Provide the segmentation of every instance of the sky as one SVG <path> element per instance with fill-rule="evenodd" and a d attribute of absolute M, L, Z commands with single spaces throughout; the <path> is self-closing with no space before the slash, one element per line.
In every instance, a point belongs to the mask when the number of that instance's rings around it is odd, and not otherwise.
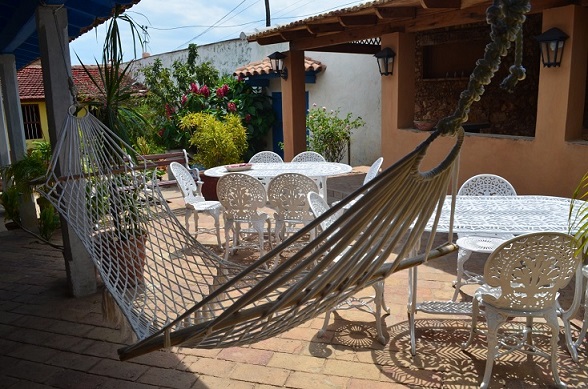
<path fill-rule="evenodd" d="M 143 0 L 127 11 L 127 15 L 134 19 L 137 24 L 146 27 L 147 32 L 145 52 L 156 54 L 185 49 L 191 42 L 200 46 L 211 43 L 238 38 L 242 32 L 249 33 L 265 28 L 265 0 Z M 365 0 L 270 0 L 271 27 L 286 24 L 315 15 L 343 8 L 355 6 L 367 2 Z M 106 23 L 80 36 L 70 44 L 71 60 L 72 64 L 95 64 L 96 60 L 101 61 L 101 51 L 106 31 Z M 135 56 L 130 30 L 126 27 L 123 32 L 123 47 L 125 61 L 141 57 L 142 51 L 138 45 Z"/>

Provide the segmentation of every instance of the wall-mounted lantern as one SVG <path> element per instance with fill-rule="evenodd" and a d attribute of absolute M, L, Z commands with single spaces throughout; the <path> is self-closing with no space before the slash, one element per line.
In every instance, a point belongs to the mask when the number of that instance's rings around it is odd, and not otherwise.
<path fill-rule="evenodd" d="M 393 70 L 394 60 L 396 54 L 391 48 L 387 47 L 374 55 L 376 58 L 378 63 L 379 71 L 381 75 L 392 75 Z"/>
<path fill-rule="evenodd" d="M 558 28 L 552 28 L 538 36 L 536 36 L 536 40 L 540 43 L 541 56 L 542 62 L 544 67 L 560 67 L 564 49 L 565 41 L 569 36 Z"/>
<path fill-rule="evenodd" d="M 278 75 L 285 80 L 287 79 L 287 69 L 284 65 L 284 60 L 287 56 L 280 52 L 274 52 L 268 56 L 272 70 Z"/>

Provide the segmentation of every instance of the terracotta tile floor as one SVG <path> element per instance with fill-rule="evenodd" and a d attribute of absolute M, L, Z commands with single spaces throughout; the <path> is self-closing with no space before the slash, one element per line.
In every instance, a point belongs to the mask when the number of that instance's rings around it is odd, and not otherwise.
<path fill-rule="evenodd" d="M 333 315 L 326 336 L 318 339 L 317 334 L 322 325 L 323 315 L 275 338 L 244 347 L 210 350 L 177 348 L 159 351 L 125 362 L 119 362 L 116 350 L 128 342 L 129 335 L 114 328 L 101 317 L 101 293 L 82 298 L 68 298 L 64 262 L 60 252 L 35 240 L 20 230 L 0 232 L 0 388 L 314 388 L 393 388 L 400 387 L 477 388 L 483 374 L 486 354 L 485 340 L 480 337 L 468 350 L 461 350 L 460 345 L 467 337 L 469 322 L 466 317 L 435 316 L 417 313 L 417 356 L 411 357 L 406 314 L 407 288 L 407 271 L 394 274 L 386 281 L 385 297 L 392 313 L 384 317 L 387 336 L 387 345 L 378 344 L 372 315 L 354 310 L 342 311 Z M 498 361 L 494 367 L 491 388 L 549 388 L 554 386 L 547 362 L 539 359 L 529 361 L 525 355 L 516 353 Z M 455 276 L 455 254 L 419 266 L 419 299 L 449 300 L 453 292 L 451 282 Z M 580 364 L 573 363 L 564 345 L 561 333 L 559 358 L 560 375 L 570 388 L 588 388 L 588 351 L 585 345 L 580 352 Z M 361 175 L 329 185 L 336 197 L 361 181 Z M 173 208 L 181 208 L 180 193 L 172 189 L 166 192 Z M 469 265 L 481 268 L 484 260 L 482 256 L 469 260 Z M 203 234 L 199 237 L 206 243 L 214 244 L 215 236 Z M 474 287 L 465 287 L 462 298 L 469 298 Z M 580 325 L 581 310 L 573 324 Z M 563 293 L 569 299 L 571 287 Z"/>

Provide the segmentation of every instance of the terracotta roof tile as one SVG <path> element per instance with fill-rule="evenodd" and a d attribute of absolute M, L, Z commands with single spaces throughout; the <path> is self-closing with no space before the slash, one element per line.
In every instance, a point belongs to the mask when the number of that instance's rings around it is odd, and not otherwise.
<path fill-rule="evenodd" d="M 273 72 L 271 67 L 269 58 L 266 58 L 260 61 L 252 62 L 236 69 L 233 75 L 243 77 L 248 77 L 252 76 L 261 75 L 272 74 Z M 326 70 L 326 65 L 309 57 L 305 57 L 305 70 L 306 72 L 310 71 L 319 72 Z"/>
<path fill-rule="evenodd" d="M 21 100 L 35 100 L 44 99 L 44 90 L 42 76 L 42 70 L 41 66 L 31 65 L 21 69 L 17 73 L 17 77 L 19 89 L 19 95 Z"/>
<path fill-rule="evenodd" d="M 19 95 L 21 100 L 42 100 L 45 98 L 42 74 L 42 69 L 40 65 L 30 65 L 21 69 L 17 72 L 17 76 L 19 87 Z M 100 91 L 89 77 L 88 72 L 96 80 L 100 83 L 100 75 L 97 66 L 86 66 L 88 74 L 81 65 L 73 65 L 72 70 L 74 84 L 78 90 L 78 97 L 84 101 L 92 100 L 101 95 Z M 138 84 L 137 91 L 145 88 Z M 134 82 L 129 77 L 129 82 Z"/>

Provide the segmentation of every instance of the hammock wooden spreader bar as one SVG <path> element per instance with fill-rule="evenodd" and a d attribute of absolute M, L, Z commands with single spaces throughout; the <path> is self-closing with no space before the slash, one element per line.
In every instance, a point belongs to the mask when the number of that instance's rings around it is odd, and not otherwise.
<path fill-rule="evenodd" d="M 492 42 L 486 46 L 484 58 L 478 61 L 467 88 L 461 95 L 455 113 L 439 122 L 437 130 L 411 152 L 336 206 L 248 266 L 236 260 L 225 260 L 198 242 L 174 215 L 157 186 L 147 184 L 158 181 L 146 161 L 92 115 L 67 117 L 51 162 L 46 181 L 39 190 L 56 208 L 79 237 L 93 260 L 106 288 L 137 337 L 136 344 L 118 350 L 123 361 L 160 348 L 174 346 L 208 348 L 228 347 L 249 344 L 273 337 L 297 326 L 327 311 L 367 287 L 398 271 L 456 250 L 451 240 L 435 249 L 431 249 L 435 237 L 436 219 L 423 249 L 419 250 L 424 231 L 431 217 L 443 204 L 451 181 L 455 190 L 459 155 L 464 135 L 462 125 L 466 120 L 471 104 L 479 99 L 513 41 L 520 43 L 521 26 L 529 9 L 529 0 L 496 1 L 486 12 L 492 28 Z M 307 240 L 308 232 L 357 197 L 361 197 L 338 220 L 311 241 Z M 421 164 L 430 148 L 442 144 L 447 153 L 433 169 L 422 171 Z M 517 53 L 510 75 L 503 84 L 510 88 L 525 75 Z"/>

